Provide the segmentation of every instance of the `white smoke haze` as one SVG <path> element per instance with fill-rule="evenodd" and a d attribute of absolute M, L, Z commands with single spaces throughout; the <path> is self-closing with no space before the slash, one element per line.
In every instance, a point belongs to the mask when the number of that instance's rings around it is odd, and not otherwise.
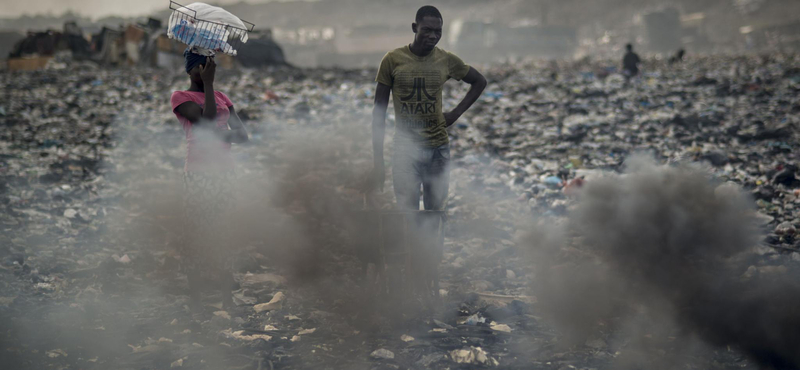
<path fill-rule="evenodd" d="M 126 263 L 104 262 L 99 268 L 81 273 L 96 277 L 96 285 L 82 294 L 70 308 L 56 302 L 40 305 L 41 316 L 32 314 L 30 319 L 9 324 L 11 344 L 34 343 L 55 347 L 64 345 L 63 339 L 89 349 L 80 354 L 64 346 L 69 355 L 97 359 L 97 368 L 104 366 L 126 369 L 145 364 L 167 369 L 176 360 L 184 358 L 185 365 L 207 368 L 227 368 L 244 361 L 218 339 L 220 331 L 239 324 L 199 315 L 191 300 L 186 278 L 178 269 L 180 257 L 177 249 L 182 233 L 183 161 L 185 153 L 184 133 L 172 116 L 166 124 L 133 114 L 120 116 L 112 124 L 118 143 L 109 154 L 106 188 L 125 190 L 120 197 L 104 198 L 102 205 L 108 211 L 108 226 L 98 232 L 86 254 L 103 255 L 103 248 L 123 249 L 125 253 L 114 253 Z M 286 283 L 273 289 L 244 290 L 262 304 L 280 290 L 287 296 L 285 309 L 273 315 L 281 320 L 299 306 L 317 307 L 316 314 L 340 325 L 324 329 L 344 334 L 343 340 L 351 340 L 347 333 L 377 331 L 384 326 L 383 314 L 391 314 L 369 289 L 363 289 L 357 279 L 361 265 L 354 247 L 374 240 L 360 241 L 361 235 L 345 231 L 366 229 L 361 218 L 363 180 L 372 163 L 369 122 L 362 110 L 342 108 L 342 112 L 326 112 L 340 117 L 341 122 L 317 122 L 312 118 L 300 125 L 284 122 L 246 122 L 251 134 L 265 129 L 264 139 L 233 148 L 237 170 L 233 188 L 238 200 L 231 215 L 220 215 L 219 222 L 229 228 L 231 237 L 217 245 L 232 262 L 236 274 L 272 272 L 285 276 Z M 189 248 L 195 259 L 214 258 L 221 265 L 226 264 L 217 253 Z M 232 318 L 246 319 L 253 314 L 251 305 L 230 310 Z M 390 191 L 376 197 L 376 203 L 383 205 L 393 202 Z M 221 302 L 214 295 L 205 297 L 205 310 L 219 310 L 207 305 Z M 264 356 L 260 351 L 247 352 L 249 358 Z M 205 232 L 195 238 L 217 238 L 211 233 Z M 304 317 L 308 324 L 321 322 Z M 195 363 L 196 358 L 204 358 L 204 364 Z M 276 338 L 287 333 L 272 333 Z"/>
<path fill-rule="evenodd" d="M 501 215 L 493 205 L 509 200 L 487 194 L 480 185 L 465 182 L 472 171 L 491 171 L 491 166 L 454 170 L 450 189 L 460 200 L 451 213 L 460 220 L 451 224 L 451 234 L 482 236 L 488 240 L 507 237 L 508 231 L 497 227 L 498 221 L 529 231 L 524 244 L 535 272 L 531 284 L 543 322 L 558 329 L 560 346 L 568 347 L 606 341 L 610 350 L 619 352 L 613 361 L 617 369 L 643 368 L 672 369 L 692 363 L 699 353 L 730 346 L 766 366 L 791 369 L 798 364 L 793 345 L 798 342 L 790 328 L 797 326 L 792 292 L 798 292 L 796 283 L 759 278 L 742 281 L 749 253 L 762 237 L 754 223 L 752 201 L 734 186 L 711 179 L 703 169 L 687 165 L 661 166 L 642 156 L 628 159 L 624 174 L 601 177 L 589 182 L 567 219 L 559 224 L 543 219 L 533 226 L 518 215 Z M 345 114 L 339 122 L 298 126 L 286 122 L 249 123 L 269 138 L 236 148 L 238 173 L 236 183 L 239 205 L 227 221 L 234 232 L 229 244 L 235 272 L 273 270 L 287 276 L 287 285 L 276 289 L 287 294 L 287 306 L 313 305 L 339 325 L 330 332 L 343 333 L 359 331 L 380 335 L 404 333 L 403 323 L 414 320 L 413 310 L 392 311 L 362 282 L 352 279 L 370 257 L 359 246 L 372 245 L 372 240 L 360 240 L 373 225 L 362 217 L 363 196 L 359 190 L 371 165 L 369 121 Z M 161 223 L 145 223 L 145 229 L 126 229 L 141 238 L 155 238 L 152 244 L 168 272 L 171 267 L 169 248 L 163 251 L 163 241 L 172 246 L 180 219 L 180 171 L 138 164 L 130 174 L 133 193 L 148 194 L 144 199 L 132 198 L 126 206 L 138 212 L 138 220 L 159 219 Z M 171 144 L 139 141 L 135 132 L 126 132 L 124 141 L 136 149 L 126 154 L 122 144 L 118 150 L 130 161 L 144 161 L 156 145 L 172 148 L 183 136 L 173 133 Z M 394 202 L 389 175 L 386 189 L 375 202 L 386 207 Z M 146 292 L 165 297 L 182 296 L 185 291 Z M 269 300 L 274 291 L 253 292 L 261 303 Z M 361 337 L 345 335 L 342 339 L 359 346 Z M 222 349 L 217 357 L 223 363 L 230 352 Z M 391 152 L 391 139 L 387 140 L 387 154 Z"/>
<path fill-rule="evenodd" d="M 624 173 L 599 177 L 586 185 L 566 221 L 559 227 L 544 219 L 532 228 L 526 238 L 525 248 L 537 272 L 531 284 L 541 308 L 557 329 L 565 335 L 561 344 L 567 346 L 603 340 L 620 352 L 616 360 L 618 368 L 677 368 L 689 363 L 693 354 L 703 348 L 737 349 L 766 368 L 787 369 L 800 367 L 797 331 L 797 303 L 800 286 L 787 278 L 743 279 L 747 256 L 761 240 L 751 200 L 734 186 L 713 180 L 699 167 L 683 164 L 664 166 L 644 156 L 633 156 L 626 161 Z M 671 349 L 676 353 L 666 357 L 663 348 Z"/>
<path fill-rule="evenodd" d="M 486 143 L 454 140 L 450 206 L 443 272 L 448 295 L 438 313 L 423 312 L 424 303 L 398 295 L 380 296 L 362 275 L 363 262 L 374 261 L 374 222 L 364 210 L 363 183 L 372 163 L 368 100 L 359 84 L 316 99 L 329 99 L 336 104 L 281 101 L 280 117 L 245 123 L 253 142 L 233 148 L 238 171 L 233 186 L 238 199 L 234 213 L 220 219 L 233 233 L 221 246 L 241 282 L 244 272 L 280 274 L 286 282 L 243 286 L 239 293 L 265 304 L 280 291 L 286 298 L 281 310 L 256 314 L 250 304 L 227 309 L 230 319 L 215 315 L 220 298 L 209 294 L 200 313 L 191 303 L 185 277 L 177 271 L 181 224 L 182 171 L 185 152 L 183 133 L 167 105 L 159 113 L 130 112 L 111 123 L 118 139 L 109 157 L 113 170 L 107 172 L 99 204 L 90 204 L 110 219 L 80 251 L 91 268 L 67 273 L 61 284 L 71 288 L 93 279 L 74 300 L 45 300 L 21 320 L 9 323 L 1 348 L 39 342 L 38 352 L 63 347 L 70 357 L 53 360 L 97 359 L 85 368 L 167 368 L 181 358 L 184 368 L 379 368 L 388 363 L 370 359 L 369 352 L 386 344 L 399 358 L 427 352 L 434 356 L 465 345 L 483 345 L 491 357 L 502 352 L 545 363 L 572 347 L 579 355 L 588 348 L 602 348 L 592 360 L 613 358 L 611 369 L 657 369 L 696 368 L 714 351 L 745 354 L 765 368 L 797 369 L 798 289 L 795 270 L 776 277 L 747 275 L 761 234 L 753 223 L 753 204 L 735 185 L 721 184 L 701 169 L 686 165 L 662 166 L 642 157 L 628 159 L 625 173 L 589 180 L 574 209 L 557 222 L 541 219 L 531 226 L 528 204 L 517 203 L 497 178 L 498 167 L 513 170 Z M 508 336 L 496 333 L 465 339 L 462 334 L 489 330 L 485 327 L 459 327 L 444 334 L 430 334 L 434 317 L 452 325 L 476 311 L 489 312 L 463 296 L 482 291 L 519 293 L 527 289 L 521 279 L 506 278 L 509 271 L 523 277 L 529 266 L 534 267 L 530 285 L 538 303 L 508 304 L 526 314 L 488 316 L 496 323 L 510 324 L 514 331 Z M 236 342 L 221 334 L 229 329 L 273 337 L 270 341 Z M 392 207 L 394 200 L 389 172 L 385 192 L 375 195 L 370 204 L 375 208 Z M 529 232 L 521 243 L 529 259 L 519 262 L 509 242 L 516 229 Z M 296 333 L 294 325 L 317 329 L 315 338 L 289 342 Z M 431 366 L 397 362 L 410 368 L 469 367 L 446 359 Z M 297 89 L 314 89 L 315 84 L 341 82 L 313 78 L 293 85 Z M 387 128 L 386 160 L 390 162 L 392 127 Z M 413 344 L 398 343 L 402 333 L 418 338 Z M 332 348 L 341 359 L 334 363 L 324 348 Z M 501 114 L 484 104 L 480 115 Z M 467 153 L 487 159 L 478 161 L 459 158 Z M 477 127 L 453 132 L 481 135 Z M 556 333 L 537 331 L 553 325 Z M 279 328 L 265 333 L 265 323 Z M 291 315 L 303 316 L 300 321 L 285 319 Z M 514 367 L 527 368 L 514 357 Z M 468 281 L 475 275 L 486 281 Z M 300 355 L 314 349 L 317 355 Z M 771 260 L 780 265 L 780 255 Z M 500 364 L 512 362 L 509 355 Z"/>

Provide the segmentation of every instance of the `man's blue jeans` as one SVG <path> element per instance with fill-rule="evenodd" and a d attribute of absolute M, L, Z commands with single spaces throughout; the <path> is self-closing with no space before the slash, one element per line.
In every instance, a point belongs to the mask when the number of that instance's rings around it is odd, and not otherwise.
<path fill-rule="evenodd" d="M 449 187 L 449 173 L 450 151 L 448 144 L 433 148 L 421 147 L 413 144 L 397 143 L 393 151 L 393 165 L 392 169 L 393 185 L 397 203 L 399 209 L 408 210 L 419 210 L 420 187 L 422 190 L 424 210 L 445 210 Z"/>

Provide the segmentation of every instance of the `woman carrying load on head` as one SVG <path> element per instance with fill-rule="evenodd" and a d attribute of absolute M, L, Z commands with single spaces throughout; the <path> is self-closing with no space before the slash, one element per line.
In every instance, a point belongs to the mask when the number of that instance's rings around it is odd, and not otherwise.
<path fill-rule="evenodd" d="M 243 143 L 248 141 L 248 135 L 229 98 L 223 93 L 214 89 L 215 63 L 213 58 L 196 54 L 189 48 L 184 52 L 186 72 L 189 76 L 190 83 L 189 90 L 173 92 L 171 98 L 172 109 L 184 129 L 187 143 L 187 153 L 184 171 L 183 235 L 180 248 L 181 260 L 181 269 L 188 277 L 190 289 L 196 298 L 203 287 L 223 291 L 224 304 L 230 304 L 230 290 L 234 283 L 231 271 L 226 267 L 230 239 L 227 234 L 229 213 L 234 204 L 234 165 L 230 150 L 232 143 Z"/>

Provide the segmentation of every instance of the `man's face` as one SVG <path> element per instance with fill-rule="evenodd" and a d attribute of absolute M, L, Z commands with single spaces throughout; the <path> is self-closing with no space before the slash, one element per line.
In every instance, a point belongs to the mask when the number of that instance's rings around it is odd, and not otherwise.
<path fill-rule="evenodd" d="M 422 46 L 424 51 L 432 51 L 442 37 L 442 29 L 443 23 L 441 19 L 436 17 L 426 16 L 418 23 L 414 23 L 412 27 L 416 33 L 415 38 L 415 43 Z"/>

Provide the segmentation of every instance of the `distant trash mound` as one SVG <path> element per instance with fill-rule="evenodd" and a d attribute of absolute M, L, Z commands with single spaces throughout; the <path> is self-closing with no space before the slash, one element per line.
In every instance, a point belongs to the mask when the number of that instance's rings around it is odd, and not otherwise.
<path fill-rule="evenodd" d="M 287 65 L 285 55 L 282 48 L 273 40 L 269 37 L 262 37 L 264 38 L 254 39 L 240 47 L 239 54 L 237 58 L 243 67 L 255 68 L 256 67 L 274 65 Z"/>

